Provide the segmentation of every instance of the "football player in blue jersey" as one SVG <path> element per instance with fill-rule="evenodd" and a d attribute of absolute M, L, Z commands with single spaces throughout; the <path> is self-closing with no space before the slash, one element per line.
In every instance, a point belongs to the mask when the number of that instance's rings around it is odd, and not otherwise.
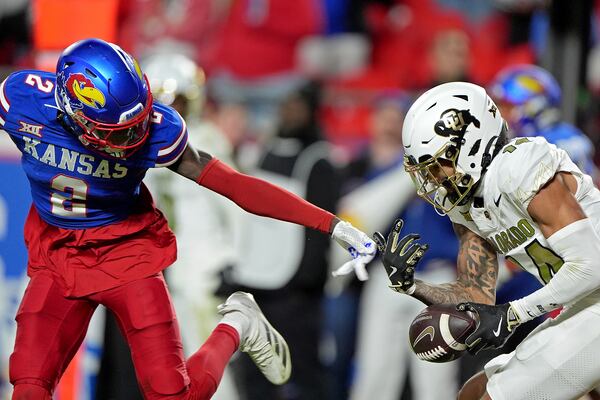
<path fill-rule="evenodd" d="M 62 374 L 81 343 L 95 308 L 101 303 L 114 313 L 130 347 L 140 388 L 147 399 L 209 399 L 214 392 L 230 356 L 239 348 L 247 353 L 271 382 L 282 385 L 289 377 L 291 364 L 286 342 L 263 316 L 250 294 L 236 292 L 218 309 L 224 318 L 201 348 L 185 361 L 176 318 L 162 273 L 176 258 L 176 243 L 164 217 L 155 206 L 142 180 L 148 168 L 165 167 L 229 198 L 249 212 L 304 225 L 330 234 L 354 256 L 340 268 L 339 273 L 357 272 L 362 277 L 365 264 L 373 258 L 376 247 L 369 237 L 348 223 L 284 190 L 258 179 L 238 173 L 210 155 L 188 146 L 185 122 L 174 109 L 154 102 L 146 78 L 133 58 L 116 45 L 94 38 L 73 43 L 58 59 L 56 74 L 33 70 L 15 72 L 0 84 L 0 128 L 7 133 L 22 153 L 22 164 L 30 183 L 33 203 L 23 231 L 29 254 L 28 265 L 29 283 L 16 316 L 17 328 L 15 348 L 10 360 L 10 379 L 14 387 L 13 399 L 49 399 Z"/>
<path fill-rule="evenodd" d="M 570 157 L 582 171 L 593 176 L 595 168 L 593 162 L 594 148 L 592 142 L 583 132 L 573 125 L 562 120 L 560 111 L 561 93 L 560 87 L 552 75 L 544 69 L 534 65 L 522 64 L 505 68 L 498 73 L 491 84 L 490 95 L 495 101 L 510 127 L 512 132 L 517 136 L 542 136 L 549 142 L 566 151 Z"/>

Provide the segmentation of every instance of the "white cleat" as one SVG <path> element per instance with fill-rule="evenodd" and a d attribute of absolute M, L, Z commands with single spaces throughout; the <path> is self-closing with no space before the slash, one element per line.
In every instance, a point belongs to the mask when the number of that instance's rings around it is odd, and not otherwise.
<path fill-rule="evenodd" d="M 240 350 L 247 353 L 263 374 L 273 384 L 280 385 L 286 383 L 291 374 L 291 361 L 289 349 L 285 339 L 271 325 L 265 317 L 251 294 L 239 291 L 229 296 L 225 303 L 218 306 L 218 312 L 222 315 L 232 312 L 241 312 L 249 319 L 250 325 L 240 339 Z"/>

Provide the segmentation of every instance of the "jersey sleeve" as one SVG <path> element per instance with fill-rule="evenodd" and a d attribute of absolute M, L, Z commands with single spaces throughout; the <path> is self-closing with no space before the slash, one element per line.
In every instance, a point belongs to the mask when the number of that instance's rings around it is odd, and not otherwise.
<path fill-rule="evenodd" d="M 187 146 L 188 142 L 188 133 L 185 121 L 176 111 L 168 106 L 155 107 L 153 118 L 153 127 L 151 133 L 151 144 L 155 152 L 155 157 L 152 167 L 156 168 L 167 167 L 173 164 L 180 158 Z"/>
<path fill-rule="evenodd" d="M 8 93 L 12 86 L 12 82 L 14 74 L 6 78 L 0 85 L 0 127 L 4 128 L 5 125 L 8 118 L 9 113 L 11 104 Z"/>
<path fill-rule="evenodd" d="M 525 211 L 529 204 L 538 191 L 552 179 L 556 173 L 564 171 L 578 174 L 582 174 L 578 167 L 572 162 L 565 151 L 548 142 L 542 137 L 516 139 L 504 147 L 501 151 L 499 163 L 495 169 L 497 176 L 496 180 L 500 193 L 506 194 L 518 207 Z"/>
<path fill-rule="evenodd" d="M 23 132 L 27 133 L 25 126 L 29 128 L 33 126 L 41 128 L 48 123 L 48 119 L 47 112 L 56 112 L 49 108 L 40 106 L 50 101 L 54 104 L 54 74 L 35 70 L 23 70 L 11 73 L 4 81 L 0 82 L 0 128 L 10 134 L 19 134 L 16 132 Z"/>

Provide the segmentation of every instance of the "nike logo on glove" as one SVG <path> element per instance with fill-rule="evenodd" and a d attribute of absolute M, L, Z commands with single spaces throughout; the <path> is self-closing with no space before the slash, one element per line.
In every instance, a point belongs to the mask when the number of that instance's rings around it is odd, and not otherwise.
<path fill-rule="evenodd" d="M 392 265 L 389 267 L 393 270 L 392 271 L 389 276 L 390 276 L 390 278 L 396 273 L 398 269 L 394 266 Z"/>
<path fill-rule="evenodd" d="M 503 317 L 501 317 L 501 318 L 498 325 L 497 329 L 493 331 L 494 336 L 498 337 L 500 333 L 501 329 L 501 325 L 503 320 Z"/>

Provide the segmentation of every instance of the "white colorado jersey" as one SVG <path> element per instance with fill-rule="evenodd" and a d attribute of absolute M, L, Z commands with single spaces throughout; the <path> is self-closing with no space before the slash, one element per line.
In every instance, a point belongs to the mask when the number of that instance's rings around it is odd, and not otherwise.
<path fill-rule="evenodd" d="M 585 213 L 591 220 L 596 232 L 600 233 L 600 192 L 593 184 L 591 177 L 585 174 L 571 161 L 566 152 L 549 143 L 542 137 L 512 139 L 499 153 L 494 159 L 485 175 L 474 199 L 464 206 L 455 208 L 448 214 L 453 222 L 464 226 L 485 239 L 495 247 L 498 253 L 502 254 L 522 268 L 537 277 L 543 284 L 547 283 L 563 264 L 563 260 L 552 250 L 537 224 L 532 219 L 527 210 L 528 205 L 537 192 L 558 172 L 569 172 L 577 179 L 578 187 L 575 196 Z M 476 206 L 478 196 L 484 200 Z"/>

